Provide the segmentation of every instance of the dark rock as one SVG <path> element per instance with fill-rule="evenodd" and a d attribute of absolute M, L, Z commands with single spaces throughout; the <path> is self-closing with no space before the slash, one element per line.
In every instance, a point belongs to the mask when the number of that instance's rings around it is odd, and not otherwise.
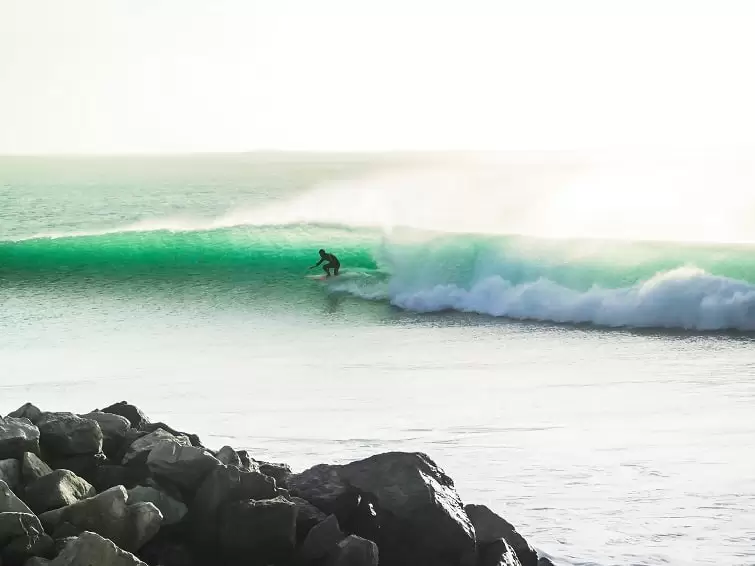
<path fill-rule="evenodd" d="M 475 553 L 475 534 L 451 479 L 426 455 L 418 453 L 386 453 L 342 466 L 320 465 L 288 478 L 287 483 L 292 494 L 308 500 L 323 510 L 337 515 L 343 530 L 362 535 L 361 526 L 348 524 L 354 520 L 341 521 L 339 506 L 345 499 L 347 511 L 356 509 L 359 521 L 366 522 L 379 547 L 385 563 L 403 566 L 441 566 L 459 564 L 463 557 Z M 359 497 L 354 508 L 354 493 Z"/>
<path fill-rule="evenodd" d="M 239 468 L 243 468 L 242 463 L 240 458 L 238 454 L 232 447 L 228 446 L 223 446 L 216 454 L 217 459 L 224 465 L 229 466 L 233 466 Z"/>
<path fill-rule="evenodd" d="M 24 564 L 24 566 L 49 566 L 51 560 L 37 556 L 34 556 L 28 559 Z"/>
<path fill-rule="evenodd" d="M 148 566 L 143 562 L 133 555 L 119 548 L 111 541 L 93 532 L 84 532 L 78 537 L 69 542 L 58 556 L 51 562 L 50 566 Z"/>
<path fill-rule="evenodd" d="M 31 403 L 26 403 L 20 407 L 7 415 L 8 417 L 19 418 L 24 418 L 28 419 L 31 423 L 36 424 L 37 420 L 41 417 L 42 411 Z"/>
<path fill-rule="evenodd" d="M 11 490 L 18 490 L 21 483 L 21 465 L 19 460 L 15 459 L 5 459 L 0 461 L 0 480 L 5 482 Z"/>
<path fill-rule="evenodd" d="M 229 502 L 253 499 L 269 499 L 278 495 L 274 480 L 258 472 L 246 472 L 233 467 L 220 466 L 213 469 L 197 491 L 194 500 L 190 506 L 190 514 L 196 542 L 206 546 L 214 546 L 217 542 L 215 537 L 218 520 L 218 512 L 221 506 Z"/>
<path fill-rule="evenodd" d="M 32 514 L 31 509 L 22 501 L 15 494 L 4 481 L 0 480 L 0 513 L 11 512 L 30 514 Z"/>
<path fill-rule="evenodd" d="M 139 552 L 139 557 L 152 566 L 199 566 L 204 563 L 197 562 L 194 558 L 194 554 L 188 546 L 179 540 L 171 539 L 161 539 L 159 536 L 148 542 Z"/>
<path fill-rule="evenodd" d="M 287 478 L 291 475 L 291 469 L 288 465 L 280 463 L 274 463 L 259 461 L 258 464 L 260 472 L 270 477 L 272 477 L 276 480 L 276 484 L 280 487 L 287 487 L 286 482 Z"/>
<path fill-rule="evenodd" d="M 548 558 L 544 556 L 540 556 L 538 559 L 537 566 L 554 566 L 553 562 Z"/>
<path fill-rule="evenodd" d="M 53 459 L 49 460 L 50 464 L 53 469 L 63 469 L 71 471 L 90 482 L 96 478 L 98 468 L 107 462 L 106 456 L 102 453 L 97 453 L 93 454 L 83 454 Z"/>
<path fill-rule="evenodd" d="M 166 526 L 178 523 L 184 518 L 188 511 L 187 507 L 184 503 L 153 487 L 138 486 L 128 491 L 128 501 L 130 504 L 140 502 L 149 502 L 154 504 L 161 511 L 163 518 L 162 526 Z"/>
<path fill-rule="evenodd" d="M 147 477 L 148 471 L 145 464 L 144 467 L 112 465 L 107 464 L 98 467 L 93 477 L 90 481 L 95 488 L 97 492 L 102 492 L 115 486 L 122 485 L 129 489 L 137 485 Z"/>
<path fill-rule="evenodd" d="M 29 452 L 24 452 L 21 464 L 21 470 L 22 480 L 25 485 L 27 485 L 48 474 L 52 473 L 52 468 L 39 458 L 36 454 Z"/>
<path fill-rule="evenodd" d="M 482 545 L 503 539 L 512 547 L 522 566 L 537 566 L 538 557 L 536 552 L 529 544 L 516 530 L 512 525 L 483 505 L 466 505 L 465 510 L 475 529 L 478 544 Z"/>
<path fill-rule="evenodd" d="M 302 542 L 306 537 L 311 529 L 318 524 L 323 521 L 329 516 L 304 499 L 296 497 L 288 496 L 287 498 L 298 507 L 297 518 L 297 542 Z"/>
<path fill-rule="evenodd" d="M 33 554 L 46 556 L 52 551 L 53 543 L 51 538 L 45 534 L 38 518 L 30 513 L 2 512 L 0 516 L 0 562 L 5 566 L 22 566 Z"/>
<path fill-rule="evenodd" d="M 145 425 L 149 424 L 149 420 L 139 408 L 124 401 L 122 401 L 95 412 L 102 412 L 121 416 L 126 418 L 130 423 L 131 428 L 139 430 Z"/>
<path fill-rule="evenodd" d="M 63 522 L 67 522 L 84 531 L 92 531 L 112 540 L 125 550 L 136 551 L 158 532 L 162 518 L 160 511 L 151 503 L 138 503 L 127 505 L 127 491 L 121 486 L 117 486 L 95 496 L 62 508 L 41 514 L 40 519 L 48 532 L 52 531 Z"/>
<path fill-rule="evenodd" d="M 66 522 L 62 522 L 56 526 L 54 530 L 51 535 L 55 540 L 66 538 L 74 538 L 80 535 L 83 531 L 82 529 L 75 526 L 70 523 Z"/>
<path fill-rule="evenodd" d="M 42 414 L 37 423 L 40 433 L 40 444 L 45 453 L 57 456 L 70 456 L 82 454 L 92 454 L 101 452 L 103 435 L 99 425 L 96 421 L 79 417 L 71 413 L 58 413 L 48 412 Z"/>
<path fill-rule="evenodd" d="M 88 419 L 96 421 L 99 425 L 103 435 L 103 452 L 109 457 L 115 457 L 122 448 L 127 434 L 130 428 L 130 424 L 129 420 L 122 416 L 110 413 L 98 412 L 93 412 L 81 416 Z"/>
<path fill-rule="evenodd" d="M 185 437 L 177 437 L 162 429 L 157 430 L 139 438 L 132 443 L 127 449 L 122 461 L 122 465 L 129 465 L 141 463 L 146 463 L 149 454 L 155 446 L 164 441 L 167 441 L 186 446 L 190 445 L 189 440 Z"/>
<path fill-rule="evenodd" d="M 219 541 L 222 552 L 227 556 L 245 555 L 262 564 L 276 563 L 289 561 L 293 556 L 295 545 L 297 507 L 293 503 L 281 497 L 273 499 L 258 501 L 251 500 L 231 502 L 224 505 L 220 513 L 219 532 Z"/>
<path fill-rule="evenodd" d="M 177 437 L 186 437 L 192 446 L 198 447 L 202 447 L 201 441 L 197 435 L 176 430 L 161 421 L 156 423 L 151 423 L 145 424 L 140 427 L 140 430 L 150 433 L 158 429 L 162 429 Z"/>
<path fill-rule="evenodd" d="M 494 541 L 486 543 L 480 546 L 479 555 L 478 566 L 522 566 L 511 546 L 503 539 L 499 539 Z"/>
<path fill-rule="evenodd" d="M 259 467 L 256 461 L 252 458 L 250 456 L 246 450 L 240 450 L 236 452 L 239 457 L 241 461 L 241 467 L 248 471 L 259 471 Z"/>
<path fill-rule="evenodd" d="M 153 475 L 158 478 L 164 478 L 185 489 L 194 491 L 212 469 L 222 464 L 205 449 L 192 446 L 183 446 L 171 441 L 163 441 L 156 444 L 149 454 L 147 461 L 147 466 Z"/>
<path fill-rule="evenodd" d="M 37 514 L 69 505 L 97 494 L 95 488 L 87 482 L 69 470 L 59 469 L 27 485 L 24 495 L 24 499 L 31 509 Z"/>
<path fill-rule="evenodd" d="M 56 538 L 54 541 L 54 553 L 57 557 L 64 549 L 67 545 L 73 542 L 77 539 L 79 535 L 75 536 L 60 538 Z"/>
<path fill-rule="evenodd" d="M 36 454 L 40 454 L 40 444 L 39 446 L 40 433 L 39 429 L 26 418 L 0 417 L 0 459 L 6 459 L 10 458 L 21 459 L 25 452 L 32 452 Z"/>
<path fill-rule="evenodd" d="M 326 557 L 337 549 L 338 545 L 346 536 L 341 530 L 335 515 L 330 515 L 326 519 L 315 526 L 310 530 L 303 543 L 299 552 L 300 559 L 305 563 L 315 562 Z"/>
<path fill-rule="evenodd" d="M 336 550 L 328 562 L 328 566 L 378 566 L 379 561 L 378 546 L 373 542 L 352 534 L 339 543 Z"/>

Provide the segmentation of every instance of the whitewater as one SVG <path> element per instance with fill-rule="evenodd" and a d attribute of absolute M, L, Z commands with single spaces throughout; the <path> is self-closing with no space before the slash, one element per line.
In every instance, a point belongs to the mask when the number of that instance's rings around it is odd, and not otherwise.
<path fill-rule="evenodd" d="M 491 504 L 559 564 L 753 564 L 755 467 L 741 455 L 755 438 L 749 413 L 755 392 L 755 256 L 751 167 L 670 163 L 593 163 L 567 158 L 502 160 L 418 156 L 254 155 L 92 158 L 0 158 L 0 414 L 30 399 L 86 410 L 125 398 L 209 438 L 221 430 L 239 431 L 228 442 L 302 467 L 321 461 L 343 461 L 385 449 L 425 450 L 457 479 L 462 498 Z M 338 255 L 345 275 L 322 282 L 306 278 L 321 246 Z"/>

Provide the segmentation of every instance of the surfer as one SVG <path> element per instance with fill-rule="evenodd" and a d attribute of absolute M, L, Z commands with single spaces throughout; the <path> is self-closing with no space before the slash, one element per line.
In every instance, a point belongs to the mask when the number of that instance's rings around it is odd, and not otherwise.
<path fill-rule="evenodd" d="M 323 249 L 319 250 L 320 259 L 317 263 L 308 269 L 312 269 L 327 261 L 323 268 L 329 278 L 331 276 L 330 269 L 333 269 L 335 276 L 339 275 L 340 263 L 336 256 L 330 253 L 328 253 Z"/>

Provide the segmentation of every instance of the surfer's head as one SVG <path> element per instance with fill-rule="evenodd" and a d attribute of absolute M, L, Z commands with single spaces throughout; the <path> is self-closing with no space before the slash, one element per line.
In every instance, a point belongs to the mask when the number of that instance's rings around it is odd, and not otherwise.
<path fill-rule="evenodd" d="M 320 249 L 319 252 L 318 252 L 320 256 L 324 256 L 326 253 L 327 252 L 323 249 Z"/>

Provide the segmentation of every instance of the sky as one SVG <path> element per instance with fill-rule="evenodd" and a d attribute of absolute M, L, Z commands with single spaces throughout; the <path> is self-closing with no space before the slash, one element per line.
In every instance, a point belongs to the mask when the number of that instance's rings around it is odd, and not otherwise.
<path fill-rule="evenodd" d="M 567 1 L 401 0 L 0 0 L 0 154 L 37 153 L 114 153 L 279 150 L 602 150 L 642 148 L 752 148 L 755 129 L 755 1 Z"/>

